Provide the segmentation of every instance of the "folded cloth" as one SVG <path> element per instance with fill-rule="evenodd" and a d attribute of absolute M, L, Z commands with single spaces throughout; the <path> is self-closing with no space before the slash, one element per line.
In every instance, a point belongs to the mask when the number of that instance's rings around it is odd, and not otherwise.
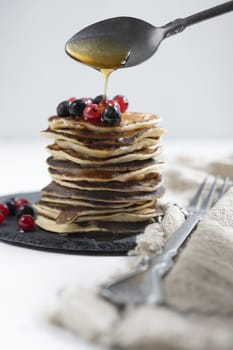
<path fill-rule="evenodd" d="M 233 188 L 230 188 L 221 200 L 212 208 L 199 225 L 181 251 L 173 268 L 164 279 L 166 305 L 162 307 L 154 306 L 142 306 L 128 307 L 122 311 L 99 297 L 97 291 L 83 289 L 77 286 L 65 288 L 59 295 L 57 303 L 49 317 L 50 321 L 68 329 L 84 338 L 111 348 L 142 350 L 158 349 L 163 350 L 233 350 L 233 344 L 233 248 Z M 231 159 L 224 162 L 213 162 L 200 165 L 188 159 L 176 159 L 174 163 L 170 163 L 166 175 L 166 182 L 169 189 L 167 196 L 174 204 L 164 202 L 164 217 L 162 221 L 148 226 L 144 234 L 138 237 L 137 246 L 133 253 L 140 256 L 146 254 L 153 254 L 161 250 L 169 237 L 184 220 L 184 214 L 180 207 L 186 204 L 193 195 L 195 190 L 208 171 L 215 174 L 220 172 L 221 176 L 230 176 L 233 181 L 233 163 Z"/>

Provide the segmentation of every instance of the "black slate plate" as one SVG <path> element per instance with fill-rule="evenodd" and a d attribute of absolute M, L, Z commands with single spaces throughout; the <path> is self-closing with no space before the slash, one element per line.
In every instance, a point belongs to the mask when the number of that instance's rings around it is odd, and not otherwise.
<path fill-rule="evenodd" d="M 37 249 L 47 251 L 54 253 L 80 254 L 95 255 L 123 255 L 127 254 L 129 250 L 135 248 L 136 235 L 131 235 L 125 236 L 114 234 L 87 233 L 66 235 L 53 233 L 43 230 L 37 226 L 34 232 L 20 232 L 17 228 L 17 219 L 15 216 L 9 217 L 0 225 L 0 241 L 11 244 L 33 249 Z M 36 202 L 39 198 L 40 194 L 39 192 L 33 192 L 29 193 L 19 193 L 6 196 L 0 197 L 0 202 L 4 202 L 7 199 L 12 197 L 19 198 L 21 197 L 26 198 L 32 203 Z"/>
<path fill-rule="evenodd" d="M 43 230 L 38 227 L 32 232 L 20 232 L 17 228 L 17 221 L 16 217 L 8 217 L 0 227 L 0 241 L 7 243 L 24 247 L 34 249 L 58 253 L 76 254 L 99 255 L 125 255 L 131 249 L 135 248 L 136 235 L 125 236 L 95 233 L 71 235 L 65 235 L 53 233 Z M 32 203 L 36 202 L 39 198 L 39 192 L 33 192 L 31 193 L 19 193 L 6 196 L 0 197 L 0 202 L 3 202 L 7 199 L 12 197 L 19 198 L 21 197 L 26 198 Z"/>

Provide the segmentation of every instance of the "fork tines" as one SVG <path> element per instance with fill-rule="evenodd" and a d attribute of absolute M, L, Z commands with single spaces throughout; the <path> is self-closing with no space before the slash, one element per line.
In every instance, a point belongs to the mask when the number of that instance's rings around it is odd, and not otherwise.
<path fill-rule="evenodd" d="M 208 182 L 208 177 L 204 178 L 204 179 L 198 189 L 191 202 L 190 201 L 189 209 L 188 207 L 189 212 L 197 212 L 198 210 L 202 210 L 204 214 L 205 213 L 215 204 L 217 200 L 221 199 L 225 193 L 228 189 L 230 182 L 228 177 L 223 178 L 225 179 L 221 179 L 221 186 L 218 186 L 220 180 L 220 176 L 215 176 L 209 189 L 205 197 L 206 190 L 207 192 Z"/>

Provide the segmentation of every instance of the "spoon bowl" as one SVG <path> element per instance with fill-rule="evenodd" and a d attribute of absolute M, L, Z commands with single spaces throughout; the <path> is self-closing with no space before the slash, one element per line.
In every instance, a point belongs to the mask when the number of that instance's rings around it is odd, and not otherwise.
<path fill-rule="evenodd" d="M 140 64 L 152 56 L 156 51 L 164 37 L 165 31 L 163 28 L 157 28 L 150 24 L 140 19 L 129 17 L 115 17 L 117 18 L 112 18 L 90 25 L 74 35 L 66 44 L 65 48 L 67 53 L 72 56 L 69 49 L 72 45 L 79 45 L 84 40 L 91 40 L 95 39 L 96 42 L 105 40 L 106 43 L 109 38 L 110 45 L 109 50 L 114 49 L 114 45 L 116 48 L 116 43 L 120 43 L 124 46 L 127 53 L 125 61 L 121 68 L 131 67 Z M 108 53 L 103 57 L 103 64 L 106 64 Z"/>

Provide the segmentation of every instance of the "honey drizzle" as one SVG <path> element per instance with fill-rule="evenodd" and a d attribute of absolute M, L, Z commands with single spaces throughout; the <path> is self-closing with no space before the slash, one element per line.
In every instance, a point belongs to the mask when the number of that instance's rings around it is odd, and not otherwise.
<path fill-rule="evenodd" d="M 110 74 L 115 70 L 113 69 L 100 69 L 101 72 L 104 78 L 104 100 L 106 100 L 107 96 L 107 90 L 109 78 Z"/>
<path fill-rule="evenodd" d="M 112 38 L 104 37 L 92 37 L 88 38 L 71 39 L 66 45 L 66 52 L 74 59 L 92 67 L 100 71 L 104 78 L 104 94 L 105 100 L 107 95 L 107 90 L 109 77 L 112 72 L 121 67 L 126 63 L 129 56 L 130 52 L 124 43 L 117 41 Z"/>

